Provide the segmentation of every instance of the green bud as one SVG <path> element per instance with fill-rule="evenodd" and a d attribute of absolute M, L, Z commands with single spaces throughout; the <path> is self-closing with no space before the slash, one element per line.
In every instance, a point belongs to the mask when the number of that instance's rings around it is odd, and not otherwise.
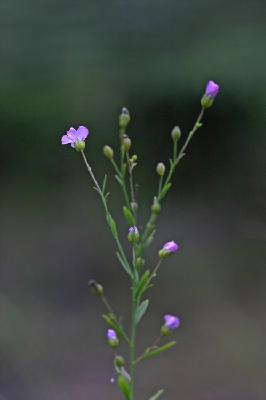
<path fill-rule="evenodd" d="M 124 135 L 122 139 L 121 144 L 123 147 L 126 153 L 127 152 L 128 152 L 130 148 L 132 143 L 130 138 L 126 135 Z"/>
<path fill-rule="evenodd" d="M 106 145 L 103 148 L 103 153 L 104 155 L 107 159 L 112 160 L 113 158 L 114 153 L 113 150 L 110 146 Z"/>
<path fill-rule="evenodd" d="M 131 202 L 131 206 L 134 213 L 136 213 L 138 210 L 138 204 L 135 202 Z"/>
<path fill-rule="evenodd" d="M 175 126 L 172 131 L 171 133 L 172 139 L 174 142 L 179 140 L 181 137 L 181 131 L 179 127 L 180 126 Z"/>
<path fill-rule="evenodd" d="M 130 121 L 130 115 L 128 110 L 125 106 L 124 108 L 123 106 L 121 114 L 119 116 L 119 128 L 123 130 L 125 130 Z"/>
<path fill-rule="evenodd" d="M 163 177 L 163 176 L 165 172 L 165 165 L 161 162 L 157 164 L 156 170 L 157 174 L 161 177 Z"/>
<path fill-rule="evenodd" d="M 120 368 L 124 366 L 125 364 L 125 360 L 123 356 L 117 355 L 114 360 L 114 363 L 115 367 Z"/>
<path fill-rule="evenodd" d="M 134 227 L 130 227 L 129 230 L 128 236 L 128 240 L 131 244 L 135 244 L 139 241 L 140 237 L 138 229 L 136 226 L 132 226 Z"/>
<path fill-rule="evenodd" d="M 134 163 L 136 162 L 138 158 L 137 155 L 133 155 L 131 158 L 131 162 Z"/>
<path fill-rule="evenodd" d="M 104 291 L 103 286 L 95 281 L 96 280 L 91 279 L 88 283 L 89 287 L 90 286 L 92 293 L 98 297 L 102 298 L 104 293 Z"/>
<path fill-rule="evenodd" d="M 164 324 L 161 328 L 161 332 L 162 336 L 170 336 L 172 333 L 172 331 L 168 329 Z"/>
<path fill-rule="evenodd" d="M 214 99 L 214 98 L 209 95 L 204 94 L 201 100 L 201 104 L 203 108 L 208 108 L 212 106 Z"/>
<path fill-rule="evenodd" d="M 139 270 L 140 269 L 145 265 L 145 260 L 141 257 L 137 257 L 136 262 L 136 266 Z"/>
<path fill-rule="evenodd" d="M 161 210 L 161 206 L 156 197 L 155 196 L 154 201 L 151 207 L 151 211 L 156 213 L 158 214 Z"/>
<path fill-rule="evenodd" d="M 75 142 L 75 150 L 79 152 L 82 152 L 83 151 L 85 147 L 85 142 L 83 141 L 79 141 L 79 140 Z"/>

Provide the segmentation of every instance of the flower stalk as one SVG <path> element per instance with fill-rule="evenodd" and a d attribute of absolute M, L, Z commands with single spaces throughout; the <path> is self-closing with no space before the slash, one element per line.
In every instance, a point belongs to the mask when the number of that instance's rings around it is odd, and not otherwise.
<path fill-rule="evenodd" d="M 145 263 L 144 254 L 151 243 L 155 234 L 157 220 L 163 201 L 171 187 L 174 173 L 179 163 L 185 155 L 189 144 L 198 129 L 202 127 L 202 120 L 206 109 L 211 107 L 220 87 L 214 81 L 208 81 L 205 92 L 201 100 L 201 110 L 191 130 L 188 134 L 183 144 L 179 150 L 179 142 L 181 138 L 181 130 L 177 126 L 172 130 L 171 135 L 173 146 L 168 173 L 163 162 L 157 163 L 156 172 L 159 178 L 157 191 L 152 203 L 149 219 L 143 228 L 137 226 L 137 213 L 138 207 L 134 182 L 133 171 L 137 164 L 137 155 L 129 156 L 132 143 L 126 132 L 131 118 L 128 110 L 124 107 L 119 117 L 120 167 L 115 160 L 115 154 L 112 148 L 106 145 L 103 149 L 103 154 L 111 163 L 115 172 L 115 176 L 122 190 L 123 202 L 123 213 L 129 227 L 127 239 L 130 244 L 132 257 L 129 262 L 124 245 L 119 236 L 117 225 L 109 210 L 108 201 L 109 192 L 106 192 L 107 176 L 105 175 L 102 185 L 99 184 L 87 159 L 84 152 L 86 139 L 89 134 L 87 127 L 80 126 L 76 131 L 72 126 L 61 139 L 63 145 L 69 145 L 81 154 L 84 162 L 95 189 L 99 195 L 105 214 L 106 220 L 116 244 L 118 260 L 129 277 L 131 284 L 131 303 L 130 334 L 127 334 L 120 320 L 116 315 L 106 298 L 102 285 L 93 280 L 89 282 L 92 292 L 101 300 L 107 311 L 103 316 L 108 328 L 106 337 L 107 343 L 114 350 L 114 366 L 117 377 L 117 385 L 125 400 L 135 400 L 135 378 L 136 366 L 142 361 L 159 355 L 175 346 L 176 341 L 172 341 L 161 344 L 162 340 L 173 334 L 180 325 L 180 320 L 177 316 L 170 314 L 164 315 L 164 322 L 155 341 L 140 355 L 136 358 L 136 342 L 138 325 L 145 314 L 149 305 L 149 299 L 143 299 L 144 295 L 153 284 L 151 282 L 156 278 L 162 263 L 179 250 L 179 245 L 172 240 L 165 243 L 158 253 L 159 259 L 154 269 L 144 268 Z M 126 359 L 121 355 L 117 353 L 121 339 L 128 345 L 129 365 L 129 374 L 126 369 Z M 160 389 L 149 400 L 158 400 L 165 390 Z"/>

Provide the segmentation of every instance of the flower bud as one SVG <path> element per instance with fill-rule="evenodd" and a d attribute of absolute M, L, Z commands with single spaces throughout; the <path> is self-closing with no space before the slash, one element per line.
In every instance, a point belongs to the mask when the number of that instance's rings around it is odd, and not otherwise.
<path fill-rule="evenodd" d="M 131 157 L 131 162 L 134 163 L 136 162 L 138 158 L 136 154 Z"/>
<path fill-rule="evenodd" d="M 157 174 L 161 177 L 163 177 L 163 176 L 165 172 L 165 165 L 161 162 L 157 164 L 156 170 Z"/>
<path fill-rule="evenodd" d="M 128 152 L 130 148 L 132 143 L 130 138 L 126 135 L 124 135 L 122 139 L 121 144 L 123 147 L 126 153 L 127 152 Z"/>
<path fill-rule="evenodd" d="M 161 328 L 161 332 L 163 336 L 166 336 L 170 334 L 180 326 L 180 320 L 178 317 L 171 315 L 165 315 L 164 318 L 164 324 Z"/>
<path fill-rule="evenodd" d="M 201 104 L 203 108 L 208 108 L 212 106 L 213 102 L 219 91 L 219 85 L 217 84 L 213 81 L 209 81 L 206 86 L 204 95 L 203 96 L 201 100 Z"/>
<path fill-rule="evenodd" d="M 171 134 L 172 139 L 175 143 L 176 142 L 180 139 L 181 135 L 181 131 L 179 127 L 180 126 L 175 126 L 172 131 Z"/>
<path fill-rule="evenodd" d="M 136 266 L 139 270 L 140 269 L 145 265 L 145 260 L 141 257 L 137 257 L 136 262 Z"/>
<path fill-rule="evenodd" d="M 161 206 L 156 197 L 155 196 L 153 203 L 151 207 L 151 211 L 157 214 L 161 211 Z"/>
<path fill-rule="evenodd" d="M 128 239 L 131 244 L 134 244 L 138 242 L 140 238 L 139 232 L 137 227 L 135 226 L 131 227 L 130 226 L 128 233 Z"/>
<path fill-rule="evenodd" d="M 115 331 L 111 329 L 108 329 L 107 334 L 107 341 L 110 347 L 112 347 L 114 349 L 118 347 L 119 343 L 119 341 L 117 335 Z"/>
<path fill-rule="evenodd" d="M 115 367 L 120 368 L 124 366 L 125 364 L 125 360 L 123 356 L 117 355 L 114 360 L 114 363 Z"/>
<path fill-rule="evenodd" d="M 119 128 L 123 130 L 125 130 L 130 121 L 130 115 L 128 110 L 125 106 L 124 108 L 123 106 L 121 114 L 119 116 Z"/>
<path fill-rule="evenodd" d="M 94 280 L 93 279 L 88 282 L 88 283 L 91 289 L 92 293 L 98 297 L 102 298 L 104 293 L 104 290 L 102 285 L 98 283 Z"/>
<path fill-rule="evenodd" d="M 138 203 L 136 202 L 131 202 L 131 207 L 134 213 L 136 213 L 138 210 Z"/>
<path fill-rule="evenodd" d="M 165 243 L 163 247 L 159 252 L 158 254 L 159 254 L 160 259 L 164 259 L 166 258 L 177 251 L 179 247 L 174 241 L 170 241 L 170 242 Z"/>
<path fill-rule="evenodd" d="M 85 142 L 80 140 L 78 140 L 76 141 L 74 146 L 76 151 L 81 152 L 85 149 Z"/>
<path fill-rule="evenodd" d="M 112 160 L 113 158 L 114 153 L 113 150 L 110 146 L 106 145 L 103 148 L 103 153 L 104 155 L 107 159 Z"/>

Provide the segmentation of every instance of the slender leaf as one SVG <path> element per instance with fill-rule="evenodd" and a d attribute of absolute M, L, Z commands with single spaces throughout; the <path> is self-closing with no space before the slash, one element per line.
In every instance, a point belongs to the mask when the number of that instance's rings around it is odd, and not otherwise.
<path fill-rule="evenodd" d="M 123 211 L 124 215 L 130 226 L 134 226 L 135 224 L 135 219 L 133 215 L 129 209 L 125 206 L 123 206 Z"/>
<path fill-rule="evenodd" d="M 160 390 L 153 396 L 148 400 L 158 400 L 164 392 L 164 390 L 162 389 Z"/>
<path fill-rule="evenodd" d="M 148 351 L 144 356 L 143 359 L 149 358 L 160 354 L 167 350 L 168 350 L 174 346 L 175 346 L 176 342 L 177 341 L 172 341 L 164 345 Z"/>
<path fill-rule="evenodd" d="M 121 186 L 123 185 L 123 181 L 121 179 L 118 175 L 115 175 L 115 177 L 118 182 Z"/>
<path fill-rule="evenodd" d="M 117 380 L 119 388 L 124 396 L 124 397 L 126 400 L 130 400 L 131 396 L 130 391 L 130 385 L 129 383 L 123 375 L 119 375 Z"/>
<path fill-rule="evenodd" d="M 160 198 L 160 200 L 164 198 L 171 187 L 172 185 L 172 183 L 170 182 L 163 186 L 161 193 L 160 191 L 159 200 Z"/>
<path fill-rule="evenodd" d="M 116 256 L 117 254 L 118 259 L 123 267 L 127 273 L 131 278 L 132 280 L 133 278 L 133 274 L 131 270 L 129 265 L 128 264 L 123 258 L 119 252 L 116 252 Z"/>
<path fill-rule="evenodd" d="M 147 283 L 148 283 L 150 275 L 150 271 L 148 270 L 146 270 L 143 275 L 142 275 L 138 284 L 136 288 L 135 295 L 137 299 L 140 299 L 143 293 L 145 292 Z"/>
<path fill-rule="evenodd" d="M 105 191 L 107 179 L 107 175 L 105 174 L 102 186 L 102 193 L 106 192 Z"/>
<path fill-rule="evenodd" d="M 143 301 L 138 307 L 136 311 L 136 315 L 135 320 L 136 318 L 136 324 L 138 324 L 139 323 L 141 319 L 144 315 L 147 309 L 149 304 L 149 300 L 147 299 Z"/>

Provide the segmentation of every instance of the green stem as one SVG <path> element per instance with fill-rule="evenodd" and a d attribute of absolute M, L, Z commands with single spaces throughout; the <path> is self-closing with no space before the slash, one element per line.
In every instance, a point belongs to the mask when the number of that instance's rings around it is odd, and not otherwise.
<path fill-rule="evenodd" d="M 109 223 L 110 219 L 112 219 L 111 214 L 109 211 L 107 203 L 106 198 L 96 179 L 94 175 L 91 167 L 89 164 L 83 151 L 81 153 L 85 164 L 90 175 L 95 185 L 95 188 L 99 194 L 101 198 L 104 209 L 106 214 L 106 218 L 109 225 L 111 229 L 111 227 Z M 118 233 L 115 234 L 112 232 L 114 238 L 117 245 L 119 251 L 124 262 L 129 266 L 129 264 L 121 243 L 118 236 Z"/>
<path fill-rule="evenodd" d="M 202 108 L 191 131 L 189 133 L 185 142 L 177 155 L 177 141 L 174 141 L 173 152 L 173 159 L 171 160 L 170 169 L 167 177 L 164 183 L 160 188 L 160 190 L 158 193 L 157 200 L 159 203 L 162 199 L 162 194 L 166 186 L 171 180 L 174 172 L 181 159 L 185 156 L 185 152 L 192 138 L 197 130 L 201 127 L 201 123 L 204 113 L 205 108 Z M 142 239 L 142 247 L 144 251 L 146 241 L 154 231 L 155 225 L 158 215 L 158 213 L 152 211 L 149 219 L 146 226 Z"/>
<path fill-rule="evenodd" d="M 130 400 L 134 400 L 134 395 L 135 375 L 135 357 L 136 337 L 136 316 L 137 302 L 135 296 L 135 285 L 133 282 L 132 295 L 132 305 L 131 326 L 131 330 L 130 351 L 130 366 L 131 386 L 131 395 Z"/>
<path fill-rule="evenodd" d="M 124 176 L 119 169 L 114 159 L 111 159 L 111 162 L 121 182 L 120 185 L 121 186 L 125 201 L 126 205 L 129 210 L 131 209 L 131 207 L 130 203 L 127 189 L 125 181 Z"/>

